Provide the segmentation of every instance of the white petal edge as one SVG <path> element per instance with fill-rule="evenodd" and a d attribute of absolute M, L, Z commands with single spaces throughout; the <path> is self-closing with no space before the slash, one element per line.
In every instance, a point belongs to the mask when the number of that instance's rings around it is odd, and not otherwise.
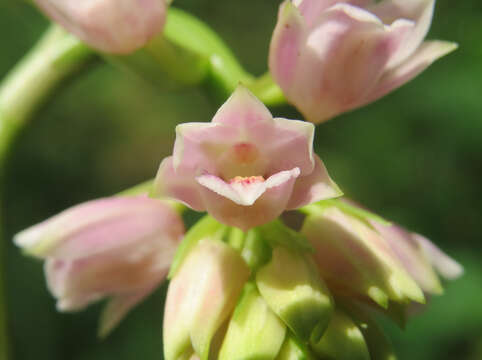
<path fill-rule="evenodd" d="M 264 193 L 269 189 L 280 185 L 288 181 L 293 178 L 297 178 L 300 174 L 300 169 L 296 167 L 291 170 L 281 171 L 271 176 L 265 181 L 259 181 L 248 184 L 243 184 L 237 183 L 229 184 L 217 176 L 207 174 L 196 177 L 196 181 L 203 186 L 214 192 L 231 200 L 239 205 L 246 206 L 251 206 Z"/>

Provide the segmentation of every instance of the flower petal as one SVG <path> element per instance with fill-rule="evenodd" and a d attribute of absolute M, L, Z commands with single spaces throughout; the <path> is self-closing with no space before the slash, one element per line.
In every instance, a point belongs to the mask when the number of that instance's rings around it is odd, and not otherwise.
<path fill-rule="evenodd" d="M 271 121 L 272 115 L 263 103 L 252 94 L 245 86 L 239 85 L 234 92 L 222 106 L 218 110 L 212 120 L 214 124 L 219 123 L 232 126 L 238 128 L 249 127 L 250 124 L 267 121 Z"/>
<path fill-rule="evenodd" d="M 71 260 L 48 258 L 45 264 L 45 273 L 49 290 L 58 300 L 57 304 L 60 311 L 74 311 L 82 308 L 106 296 L 114 296 L 118 294 L 128 294 L 137 293 L 160 282 L 166 277 L 177 243 L 170 243 L 153 239 L 146 239 L 143 243 L 97 255 L 86 258 Z"/>
<path fill-rule="evenodd" d="M 405 33 L 414 25 L 407 21 L 398 22 L 390 27 L 384 26 L 380 19 L 367 11 L 357 7 L 346 4 L 336 4 L 325 11 L 307 37 L 306 46 L 302 49 L 300 62 L 303 66 L 299 67 L 296 77 L 296 85 L 285 94 L 289 100 L 293 102 L 308 119 L 313 122 L 321 122 L 342 112 L 358 106 L 359 101 L 364 98 L 377 83 L 383 72 L 386 65 L 393 53 L 398 47 Z"/>
<path fill-rule="evenodd" d="M 165 197 L 172 198 L 183 203 L 196 211 L 204 211 L 205 209 L 202 199 L 199 193 L 199 185 L 195 180 L 194 175 L 182 168 L 176 171 L 173 164 L 173 157 L 168 157 L 162 161 L 156 176 L 154 183 L 154 188 L 151 195 L 158 197 Z"/>
<path fill-rule="evenodd" d="M 420 246 L 413 238 L 414 235 L 395 225 L 388 226 L 382 225 L 374 220 L 370 222 L 388 243 L 409 274 L 414 278 L 421 288 L 426 292 L 434 294 L 439 294 L 443 291 L 439 280 L 426 256 L 424 255 Z"/>
<path fill-rule="evenodd" d="M 136 197 L 116 197 L 94 200 L 73 207 L 39 224 L 33 226 L 15 235 L 14 242 L 32 255 L 40 257 L 53 257 L 65 259 L 75 259 L 112 251 L 118 248 L 132 245 L 137 242 L 143 242 L 144 238 L 155 236 L 159 238 L 174 239 L 179 239 L 184 231 L 183 224 L 177 214 L 169 207 L 158 200 L 150 199 L 144 196 Z"/>
<path fill-rule="evenodd" d="M 292 195 L 286 209 L 296 209 L 305 205 L 318 201 L 332 198 L 342 196 L 343 193 L 330 177 L 321 159 L 315 154 L 315 167 L 312 173 L 309 175 L 301 177 L 295 183 Z"/>
<path fill-rule="evenodd" d="M 440 275 L 447 279 L 455 279 L 459 277 L 463 274 L 464 270 L 462 266 L 454 260 L 447 255 L 428 239 L 418 234 L 414 234 L 414 239 L 419 243 L 427 257 L 429 258 L 432 264 Z"/>
<path fill-rule="evenodd" d="M 390 60 L 388 67 L 390 68 L 398 65 L 414 53 L 417 48 L 421 45 L 424 39 L 427 34 L 431 24 L 434 8 L 435 0 L 385 0 L 367 8 L 379 17 L 386 24 L 391 24 L 397 19 L 404 19 L 411 20 L 416 24 L 412 32 L 404 41 L 402 46 Z"/>
<path fill-rule="evenodd" d="M 308 217 L 301 232 L 306 235 L 315 249 L 315 259 L 324 279 L 328 282 L 368 296 L 378 302 L 385 296 L 396 301 L 402 301 L 411 300 L 424 303 L 424 297 L 422 291 L 401 265 L 385 240 L 375 231 L 363 222 L 347 215 L 335 207 L 328 207 L 316 216 Z"/>
<path fill-rule="evenodd" d="M 284 171 L 274 175 L 261 184 L 253 184 L 254 191 L 245 195 L 244 201 L 253 199 L 252 195 L 256 195 L 264 188 L 262 194 L 249 206 L 243 204 L 243 199 L 236 194 L 234 189 L 228 189 L 229 185 L 218 179 L 209 178 L 203 177 L 204 185 L 209 185 L 210 187 L 202 187 L 201 194 L 207 210 L 211 215 L 219 221 L 225 224 L 238 227 L 244 230 L 254 227 L 273 220 L 283 212 L 290 197 L 296 179 L 299 174 L 299 169 L 296 168 L 289 171 Z M 244 204 L 249 204 L 249 202 L 244 202 Z"/>
<path fill-rule="evenodd" d="M 269 58 L 269 68 L 272 75 L 283 89 L 288 89 L 292 86 L 300 50 L 304 36 L 304 20 L 295 5 L 290 1 L 285 1 L 280 7 L 278 15 L 278 21 L 275 28 L 270 45 Z"/>
<path fill-rule="evenodd" d="M 308 25 L 313 24 L 316 20 L 325 10 L 334 5 L 338 3 L 344 3 L 359 7 L 363 7 L 367 5 L 371 4 L 372 0 L 296 0 L 292 2 L 299 8 L 299 9 Z"/>
<path fill-rule="evenodd" d="M 50 17 L 89 45 L 103 52 L 123 54 L 132 52 L 146 44 L 150 39 L 161 31 L 165 21 L 166 2 L 157 0 L 84 0 L 80 2 L 76 0 L 35 0 L 36 4 Z"/>
<path fill-rule="evenodd" d="M 414 78 L 429 66 L 436 60 L 444 56 L 453 51 L 457 48 L 457 44 L 443 41 L 426 41 L 418 48 L 414 54 L 401 64 L 385 73 L 376 86 L 363 101 L 360 106 L 374 101 L 406 83 Z"/>
<path fill-rule="evenodd" d="M 186 354 L 190 355 L 193 350 L 202 359 L 206 359 L 209 351 L 209 346 L 213 336 L 235 307 L 236 301 L 249 275 L 249 269 L 239 254 L 229 246 L 219 241 L 206 239 L 199 242 L 198 246 L 190 254 L 172 280 L 169 286 L 166 302 L 163 328 L 164 344 L 164 353 L 166 360 L 175 360 Z"/>
<path fill-rule="evenodd" d="M 155 289 L 152 287 L 148 287 L 140 292 L 119 295 L 115 296 L 109 300 L 102 313 L 100 320 L 98 333 L 101 338 L 103 338 L 110 334 L 117 326 L 130 310 L 146 298 Z"/>

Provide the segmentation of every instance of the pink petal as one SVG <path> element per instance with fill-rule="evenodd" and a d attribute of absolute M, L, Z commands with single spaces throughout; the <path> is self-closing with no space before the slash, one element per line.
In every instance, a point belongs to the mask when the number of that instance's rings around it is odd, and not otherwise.
<path fill-rule="evenodd" d="M 124 294 L 115 296 L 109 300 L 102 313 L 98 332 L 100 337 L 103 338 L 110 334 L 117 326 L 130 310 L 146 298 L 155 289 L 151 287 L 147 287 L 147 288 L 136 293 Z"/>
<path fill-rule="evenodd" d="M 219 123 L 232 126 L 236 128 L 246 128 L 253 124 L 271 121 L 272 115 L 263 103 L 259 100 L 245 87 L 240 85 L 222 106 L 218 110 L 212 120 L 214 124 Z"/>
<path fill-rule="evenodd" d="M 185 231 L 180 217 L 170 207 L 159 201 L 140 196 L 141 197 L 114 197 L 90 201 L 71 208 L 39 224 L 33 226 L 17 234 L 14 238 L 15 243 L 26 250 L 30 254 L 41 257 L 46 256 L 67 259 L 75 259 L 112 251 L 118 248 L 129 246 L 138 242 L 143 242 L 145 238 L 155 236 L 166 239 L 179 239 Z"/>
<path fill-rule="evenodd" d="M 165 1 L 153 0 L 84 0 L 80 2 L 76 0 L 34 0 L 40 9 L 57 22 L 91 46 L 103 52 L 125 54 L 138 49 L 146 44 L 150 39 L 161 31 L 165 21 L 166 5 Z"/>
<path fill-rule="evenodd" d="M 445 55 L 455 50 L 458 46 L 454 43 L 439 41 L 426 41 L 418 48 L 414 54 L 401 64 L 385 73 L 379 81 L 377 85 L 360 105 L 366 104 L 376 100 L 411 80 L 414 78 L 424 70 L 436 60 Z"/>
<path fill-rule="evenodd" d="M 197 211 L 204 211 L 205 209 L 202 199 L 199 193 L 199 185 L 195 180 L 194 174 L 182 168 L 177 171 L 174 169 L 173 162 L 173 157 L 168 157 L 163 160 L 159 168 L 154 184 L 154 189 L 152 195 L 160 197 L 169 197 L 181 202 Z"/>
<path fill-rule="evenodd" d="M 464 270 L 462 266 L 454 260 L 448 256 L 434 244 L 426 238 L 418 234 L 414 234 L 414 238 L 420 245 L 425 254 L 440 275 L 447 279 L 455 279 L 459 277 L 463 274 Z"/>
<path fill-rule="evenodd" d="M 249 276 L 249 268 L 237 252 L 222 242 L 207 239 L 201 241 L 185 261 L 179 271 L 170 282 L 166 302 L 163 328 L 165 359 L 178 359 L 185 355 L 191 355 L 192 349 L 203 359 L 207 358 L 207 354 L 211 340 L 217 330 L 233 310 L 240 292 Z"/>
<path fill-rule="evenodd" d="M 45 262 L 45 270 L 47 282 L 49 289 L 58 300 L 58 307 L 60 311 L 74 311 L 104 297 L 119 294 L 136 293 L 161 282 L 167 274 L 169 266 L 177 246 L 177 242 L 171 243 L 155 238 L 153 239 L 145 239 L 144 243 L 115 251 L 86 258 L 73 260 L 65 260 L 50 258 Z"/>
<path fill-rule="evenodd" d="M 336 197 L 342 196 L 343 194 L 336 184 L 333 181 L 330 177 L 321 159 L 315 154 L 315 168 L 311 174 L 298 178 L 294 186 L 292 195 L 287 206 L 287 209 L 295 209 L 311 203 Z"/>
<path fill-rule="evenodd" d="M 300 172 L 299 168 L 295 168 L 290 171 L 283 171 L 273 175 L 265 181 L 256 179 L 252 180 L 248 179 L 248 182 L 238 181 L 228 184 L 218 177 L 211 175 L 205 175 L 195 178 L 200 184 L 216 193 L 229 199 L 239 205 L 246 206 L 250 206 L 269 189 L 276 186 L 279 186 L 288 181 L 299 176 Z"/>
<path fill-rule="evenodd" d="M 334 5 L 338 3 L 344 3 L 359 7 L 363 7 L 372 3 L 372 0 L 296 0 L 292 2 L 299 8 L 299 9 L 308 25 L 312 25 L 316 20 L 325 10 Z"/>
<path fill-rule="evenodd" d="M 264 191 L 250 206 L 242 205 L 241 200 L 239 203 L 229 197 L 230 196 L 237 200 L 236 195 L 229 193 L 226 189 L 226 183 L 219 179 L 211 178 L 202 178 L 209 187 L 203 187 L 201 194 L 208 212 L 219 221 L 225 224 L 238 227 L 244 230 L 266 223 L 275 219 L 284 211 L 291 195 L 295 182 L 300 170 L 296 168 L 289 171 L 284 171 L 274 175 L 266 180 L 264 184 L 254 184 L 255 190 L 260 191 L 264 186 Z M 253 197 L 249 198 L 249 193 L 246 199 L 252 201 Z"/>
<path fill-rule="evenodd" d="M 309 217 L 303 227 L 302 231 L 309 239 L 315 250 L 314 257 L 323 277 L 327 281 L 356 293 L 361 293 L 376 299 L 381 292 L 390 299 L 398 301 L 412 300 L 423 303 L 424 299 L 422 291 L 401 265 L 386 241 L 376 232 L 361 221 L 346 214 L 333 206 L 324 210 L 319 216 Z"/>
<path fill-rule="evenodd" d="M 273 118 L 274 127 L 271 131 L 264 134 L 255 132 L 256 141 L 261 144 L 260 149 L 266 157 L 270 160 L 266 168 L 267 174 L 271 174 L 296 167 L 300 169 L 301 176 L 309 175 L 313 171 L 315 164 L 313 153 L 313 144 L 315 128 L 313 124 L 303 121 L 280 118 Z"/>
<path fill-rule="evenodd" d="M 272 75 L 283 89 L 289 89 L 292 85 L 300 50 L 304 36 L 304 21 L 297 8 L 289 1 L 285 1 L 280 7 L 278 15 L 278 21 L 275 28 L 270 45 L 269 60 L 269 67 Z"/>
<path fill-rule="evenodd" d="M 390 60 L 388 67 L 393 67 L 398 65 L 414 53 L 417 48 L 421 45 L 424 39 L 427 34 L 431 24 L 434 8 L 435 0 L 386 0 L 367 8 L 383 20 L 384 24 L 390 24 L 399 19 L 403 19 L 412 20 L 416 25 L 408 37 L 404 40 L 403 44 L 396 53 Z"/>
<path fill-rule="evenodd" d="M 302 50 L 299 68 L 296 75 L 296 85 L 286 93 L 288 99 L 293 102 L 308 119 L 313 122 L 325 121 L 341 112 L 354 108 L 378 82 L 389 59 L 413 24 L 407 21 L 396 22 L 392 27 L 387 27 L 374 15 L 360 8 L 346 4 L 337 4 L 327 9 L 317 20 L 316 24 L 307 36 L 306 45 Z"/>
<path fill-rule="evenodd" d="M 389 226 L 382 225 L 375 221 L 371 221 L 371 223 L 388 243 L 405 268 L 408 272 L 425 292 L 436 294 L 442 293 L 442 287 L 439 280 L 426 256 L 424 255 L 420 246 L 414 239 L 412 234 L 395 225 Z"/>

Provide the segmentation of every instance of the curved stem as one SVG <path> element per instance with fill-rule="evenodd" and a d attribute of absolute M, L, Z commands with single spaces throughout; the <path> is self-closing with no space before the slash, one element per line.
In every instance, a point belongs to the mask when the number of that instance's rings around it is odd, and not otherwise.
<path fill-rule="evenodd" d="M 202 78 L 205 86 L 223 101 L 233 92 L 239 83 L 243 83 L 262 101 L 268 106 L 284 104 L 286 101 L 281 90 L 274 82 L 269 73 L 257 78 L 243 68 L 236 57 L 219 36 L 205 23 L 193 16 L 181 10 L 171 7 L 169 11 L 166 25 L 164 31 L 164 38 L 186 53 L 196 54 L 206 61 L 197 66 L 195 73 L 190 76 Z M 186 73 L 186 67 L 182 61 L 177 63 L 170 62 L 171 72 Z M 150 44 L 146 48 L 152 48 L 154 44 Z M 193 71 L 192 66 L 188 71 Z M 176 66 L 178 71 L 174 70 Z"/>
<path fill-rule="evenodd" d="M 50 93 L 68 77 L 82 68 L 86 63 L 94 58 L 94 53 L 85 45 L 56 25 L 52 25 L 46 32 L 35 47 L 11 70 L 0 86 L 0 166 L 3 162 L 6 150 L 14 136 L 29 118 L 34 111 L 46 100 Z"/>
<path fill-rule="evenodd" d="M 65 80 L 82 68 L 88 62 L 94 58 L 93 52 L 83 44 L 56 26 L 51 26 L 37 44 L 6 77 L 0 85 L 0 183 L 3 182 L 4 166 L 9 147 L 16 135 L 35 111 L 47 98 L 52 91 Z M 7 316 L 5 298 L 4 269 L 5 249 L 3 241 L 0 241 L 0 360 L 8 359 Z M 0 190 L 0 201 L 3 194 Z"/>

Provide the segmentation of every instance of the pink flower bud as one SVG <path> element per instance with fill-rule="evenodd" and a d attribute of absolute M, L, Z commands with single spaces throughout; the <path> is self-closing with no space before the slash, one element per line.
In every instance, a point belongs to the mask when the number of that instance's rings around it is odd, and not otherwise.
<path fill-rule="evenodd" d="M 352 295 L 365 295 L 385 307 L 390 300 L 402 303 L 406 300 L 424 301 L 420 289 L 426 294 L 440 294 L 443 290 L 437 273 L 448 279 L 454 279 L 462 274 L 463 268 L 456 262 L 445 254 L 427 239 L 418 234 L 410 232 L 396 225 L 389 223 L 346 199 L 342 199 L 312 205 L 309 210 L 310 215 L 303 226 L 303 232 L 308 238 L 315 249 L 315 259 L 323 277 L 338 291 Z"/>
<path fill-rule="evenodd" d="M 102 52 L 123 54 L 132 52 L 142 47 L 154 36 L 160 32 L 165 22 L 166 0 L 42 0 L 34 0 L 38 7 L 42 10 L 51 18 L 90 46 Z"/>
<path fill-rule="evenodd" d="M 250 274 L 250 270 L 238 252 L 225 243 L 208 238 L 201 241 L 190 253 L 170 283 L 166 301 L 163 330 L 164 342 L 164 356 L 166 360 L 174 360 L 188 358 L 194 353 L 201 359 L 208 359 L 211 342 L 214 336 L 224 322 L 231 315 L 242 289 Z"/>
<path fill-rule="evenodd" d="M 430 27 L 435 0 L 386 0 L 379 2 L 371 0 L 297 0 L 285 2 L 281 5 L 277 24 L 271 41 L 269 63 L 271 74 L 284 92 L 286 97 L 301 111 L 308 120 L 317 123 L 325 121 L 341 113 L 361 106 L 376 100 L 412 79 L 426 68 L 434 61 L 452 51 L 456 48 L 456 44 L 442 41 L 423 41 Z"/>
<path fill-rule="evenodd" d="M 57 299 L 57 307 L 59 311 L 73 311 L 81 309 L 93 302 L 105 298 L 110 299 L 101 320 L 100 334 L 104 335 L 114 328 L 125 314 L 163 281 L 167 273 L 176 248 L 184 232 L 181 218 L 169 207 L 162 202 L 144 197 L 116 197 L 91 201 L 71 208 L 41 223 L 23 231 L 15 236 L 14 241 L 29 254 L 46 259 L 45 272 L 49 289 Z"/>
<path fill-rule="evenodd" d="M 361 219 L 346 213 L 333 205 L 324 209 L 317 214 L 307 218 L 302 230 L 315 249 L 314 257 L 323 278 L 334 293 L 358 296 L 362 295 L 369 298 L 384 307 L 388 306 L 388 301 L 407 302 L 411 300 L 424 303 L 424 297 L 423 292 L 401 263 L 387 242 L 380 234 Z"/>
<path fill-rule="evenodd" d="M 246 230 L 273 220 L 287 209 L 294 209 L 319 200 L 340 196 L 341 192 L 329 176 L 322 162 L 313 152 L 314 125 L 306 122 L 279 118 L 274 119 L 268 109 L 245 88 L 240 85 L 235 92 L 217 112 L 211 123 L 188 123 L 180 125 L 176 128 L 177 136 L 172 157 L 167 158 L 161 163 L 155 182 L 155 195 L 171 197 L 198 211 L 207 211 L 220 222 Z"/>

